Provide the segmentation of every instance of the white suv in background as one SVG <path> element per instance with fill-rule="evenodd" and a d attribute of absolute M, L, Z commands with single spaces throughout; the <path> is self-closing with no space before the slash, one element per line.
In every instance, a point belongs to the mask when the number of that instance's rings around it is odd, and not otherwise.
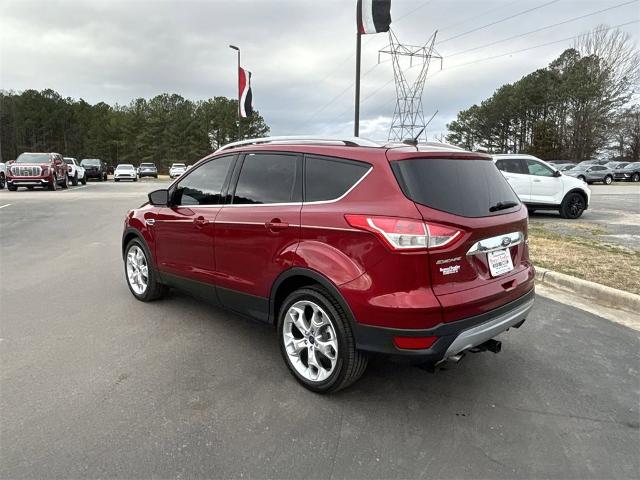
<path fill-rule="evenodd" d="M 558 210 L 562 218 L 575 219 L 579 218 L 588 207 L 590 200 L 591 192 L 587 184 L 580 180 L 563 174 L 556 168 L 533 156 L 524 154 L 493 154 L 494 161 L 522 202 L 526 204 L 530 212 L 537 210 Z"/>

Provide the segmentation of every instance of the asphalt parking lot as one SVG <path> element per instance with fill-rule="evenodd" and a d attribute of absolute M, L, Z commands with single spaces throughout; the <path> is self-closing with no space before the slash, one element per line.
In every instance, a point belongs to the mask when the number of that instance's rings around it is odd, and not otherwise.
<path fill-rule="evenodd" d="M 560 218 L 558 212 L 544 211 L 537 211 L 530 216 L 531 222 L 539 222 L 561 233 L 591 237 L 596 229 L 597 237 L 601 240 L 640 252 L 640 183 L 617 182 L 611 185 L 605 185 L 595 184 L 590 186 L 592 193 L 591 204 L 580 219 L 574 222 L 568 222 Z"/>
<path fill-rule="evenodd" d="M 540 296 L 525 326 L 502 335 L 503 353 L 472 355 L 446 371 L 429 374 L 418 369 L 374 358 L 363 378 L 351 388 L 331 396 L 319 396 L 302 389 L 291 377 L 281 359 L 273 329 L 216 309 L 177 292 L 159 302 L 144 304 L 133 299 L 124 281 L 120 245 L 122 223 L 127 210 L 145 202 L 145 193 L 166 183 L 147 181 L 134 183 L 93 183 L 63 191 L 0 192 L 0 412 L 0 478 L 268 478 L 639 478 L 640 429 L 639 416 L 640 339 L 637 331 Z M 585 218 L 609 207 L 596 196 Z"/>

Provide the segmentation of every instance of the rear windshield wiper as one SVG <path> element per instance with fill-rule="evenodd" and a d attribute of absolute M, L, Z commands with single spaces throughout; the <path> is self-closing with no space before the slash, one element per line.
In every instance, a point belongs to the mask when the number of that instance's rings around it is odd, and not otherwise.
<path fill-rule="evenodd" d="M 499 202 L 494 205 L 490 207 L 489 212 L 493 212 L 510 208 L 517 206 L 518 206 L 518 203 L 514 201 L 506 201 L 504 202 Z"/>

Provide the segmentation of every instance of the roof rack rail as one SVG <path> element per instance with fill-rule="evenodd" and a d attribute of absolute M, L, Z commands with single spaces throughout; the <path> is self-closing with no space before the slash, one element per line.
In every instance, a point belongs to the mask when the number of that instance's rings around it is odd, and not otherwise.
<path fill-rule="evenodd" d="M 463 151 L 464 149 L 454 145 L 442 142 L 436 142 L 430 141 L 417 143 L 416 145 L 412 145 L 403 142 L 393 141 L 392 142 L 385 144 L 384 147 L 389 148 L 393 148 L 412 147 L 416 148 L 420 151 L 420 147 L 427 148 L 433 148 L 446 150 L 450 150 Z"/>
<path fill-rule="evenodd" d="M 380 144 L 369 140 L 357 137 L 348 137 L 344 138 L 340 137 L 310 136 L 301 135 L 303 136 L 277 136 L 247 139 L 227 144 L 217 149 L 217 152 L 243 146 L 265 144 L 341 144 L 347 146 L 376 147 L 381 147 Z"/>

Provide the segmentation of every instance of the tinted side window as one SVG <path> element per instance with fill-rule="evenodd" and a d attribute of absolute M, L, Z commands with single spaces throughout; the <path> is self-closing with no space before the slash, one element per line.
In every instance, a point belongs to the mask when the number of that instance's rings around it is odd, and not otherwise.
<path fill-rule="evenodd" d="M 247 154 L 244 159 L 238 180 L 232 204 L 264 204 L 297 202 L 301 201 L 301 194 L 298 180 L 299 156 L 292 154 L 268 153 Z"/>
<path fill-rule="evenodd" d="M 305 163 L 305 202 L 333 200 L 338 198 L 345 194 L 354 184 L 360 180 L 371 167 L 367 164 L 357 162 L 313 156 L 306 156 Z"/>
<path fill-rule="evenodd" d="M 511 173 L 524 174 L 529 173 L 524 170 L 521 159 L 516 159 L 514 158 L 510 159 L 501 159 L 496 161 L 496 165 L 499 170 Z"/>
<path fill-rule="evenodd" d="M 554 174 L 553 170 L 541 163 L 533 160 L 527 160 L 528 171 L 530 175 L 541 176 L 552 177 Z"/>
<path fill-rule="evenodd" d="M 179 182 L 173 196 L 173 202 L 177 205 L 193 206 L 202 205 L 214 205 L 220 203 L 221 197 L 221 191 L 224 184 L 231 161 L 234 156 L 226 156 L 212 160 L 193 170 Z"/>

